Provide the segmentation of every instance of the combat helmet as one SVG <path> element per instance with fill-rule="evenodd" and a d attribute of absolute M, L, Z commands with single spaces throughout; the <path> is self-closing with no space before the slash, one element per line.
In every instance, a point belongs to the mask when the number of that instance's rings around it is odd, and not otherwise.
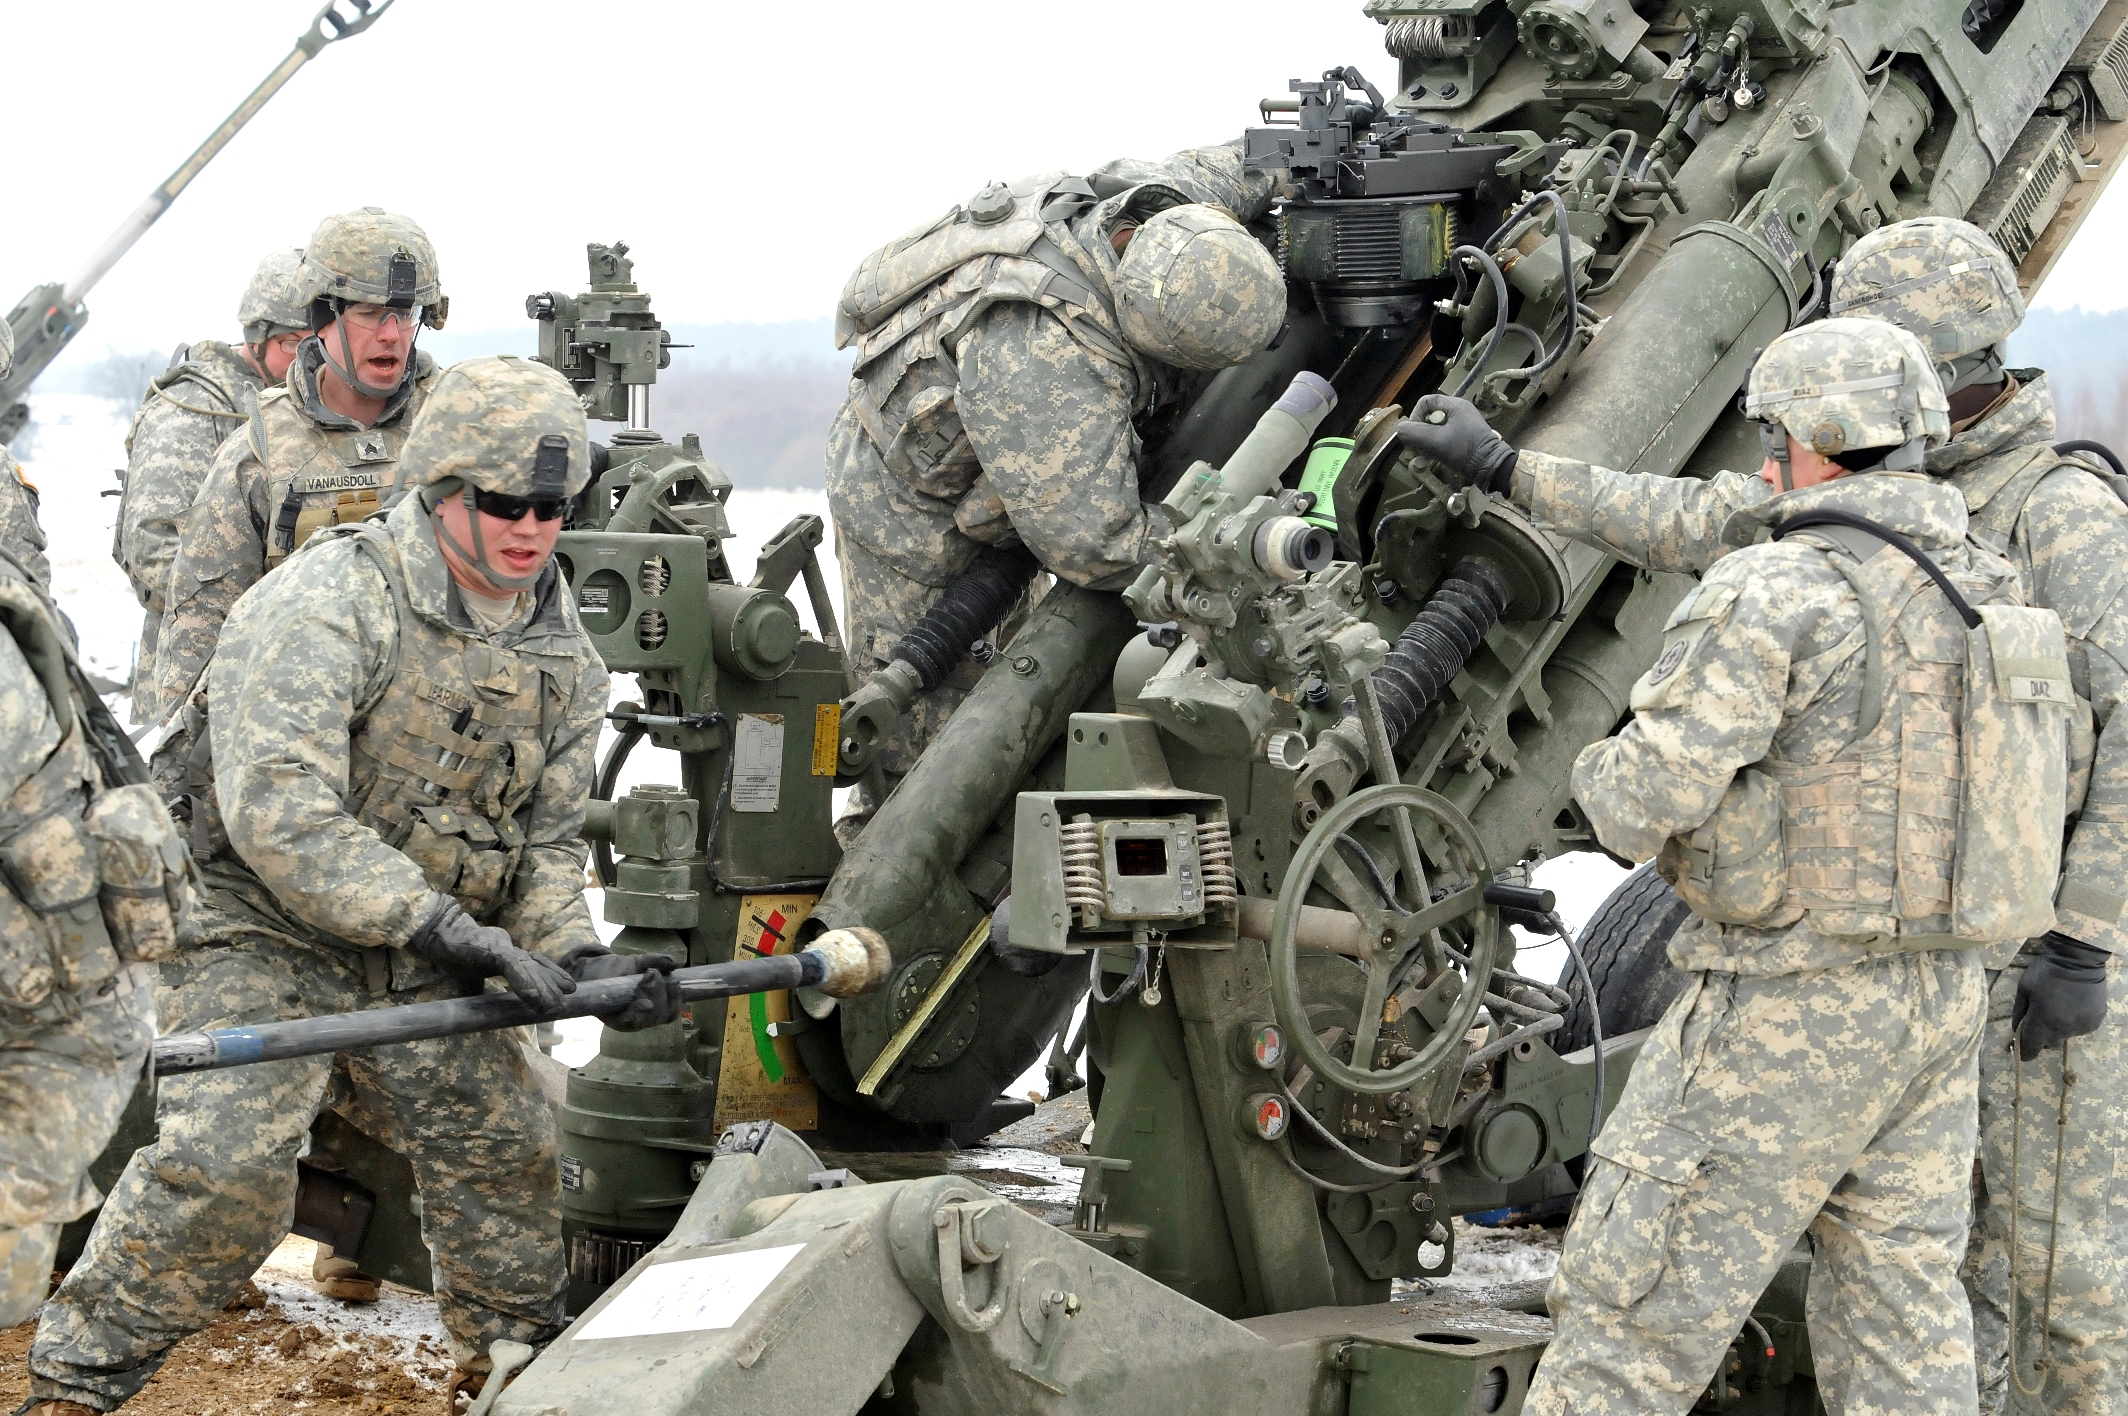
<path fill-rule="evenodd" d="M 311 328 L 312 289 L 303 269 L 304 251 L 298 247 L 271 251 L 260 262 L 239 304 L 238 319 L 246 344 L 259 345 L 275 335 L 308 332 Z"/>
<path fill-rule="evenodd" d="M 401 475 L 432 514 L 455 492 L 461 492 L 470 517 L 472 549 L 459 546 L 438 518 L 434 522 L 439 539 L 458 557 L 475 565 L 497 587 L 514 591 L 530 588 L 543 570 L 514 577 L 488 561 L 477 507 L 483 493 L 527 504 L 516 515 L 535 514 L 548 521 L 560 516 L 567 500 L 584 490 L 592 472 L 583 403 L 567 380 L 548 366 L 515 356 L 483 356 L 455 364 L 441 375 L 410 429 L 400 457 Z"/>
<path fill-rule="evenodd" d="M 1947 395 L 1975 383 L 2000 382 L 2004 365 L 2000 344 L 2020 325 L 2027 311 L 2013 264 L 1983 230 L 1965 220 L 1929 215 L 1883 227 L 1862 237 L 1837 264 L 1832 279 L 1829 313 L 1890 321 L 1917 337 L 1936 363 Z"/>
<path fill-rule="evenodd" d="M 349 305 L 376 304 L 408 310 L 414 323 L 442 329 L 449 310 L 433 245 L 421 227 L 408 218 L 371 206 L 327 217 L 316 227 L 302 255 L 303 275 L 310 287 L 312 328 L 323 330 Z M 332 367 L 354 389 L 370 398 L 389 398 L 398 388 L 377 389 L 355 377 L 346 331 L 340 330 L 340 362 Z M 414 376 L 414 361 L 410 354 L 401 375 L 401 384 Z"/>
<path fill-rule="evenodd" d="M 1215 370 L 1239 363 L 1268 346 L 1286 317 L 1286 290 L 1283 276 L 1271 254 L 1230 215 L 1206 204 L 1186 204 L 1168 208 L 1147 219 L 1136 231 L 1120 257 L 1113 285 L 1120 328 L 1131 345 L 1159 363 L 1188 369 Z"/>
<path fill-rule="evenodd" d="M 1919 470 L 1927 448 L 1949 439 L 1948 401 L 1922 342 L 1900 326 L 1870 319 L 1832 318 L 1799 327 L 1776 338 L 1757 359 L 1748 378 L 1743 412 L 1760 423 L 1769 455 L 1786 469 L 1788 436 L 1828 458 L 1868 449 L 1886 449 L 1881 465 L 1892 470 Z"/>

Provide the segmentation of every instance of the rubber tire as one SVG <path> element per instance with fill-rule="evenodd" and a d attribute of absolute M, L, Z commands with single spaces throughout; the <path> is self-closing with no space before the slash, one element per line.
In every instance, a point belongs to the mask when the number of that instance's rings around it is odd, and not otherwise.
<path fill-rule="evenodd" d="M 1684 985 L 1684 976 L 1671 966 L 1667 954 L 1668 942 L 1690 913 L 1668 883 L 1645 862 L 1628 875 L 1601 904 L 1577 941 L 1597 988 L 1604 1036 L 1608 1038 L 1654 1025 Z M 1574 995 L 1555 1049 L 1563 1055 L 1589 1046 L 1592 1041 L 1586 995 L 1569 961 L 1559 980 Z"/>

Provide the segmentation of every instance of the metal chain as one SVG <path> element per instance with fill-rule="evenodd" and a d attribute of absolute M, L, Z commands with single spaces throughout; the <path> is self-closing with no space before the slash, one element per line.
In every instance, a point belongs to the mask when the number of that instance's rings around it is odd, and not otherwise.
<path fill-rule="evenodd" d="M 2020 1376 L 2018 1359 L 2019 1307 L 2022 1290 L 2019 1262 L 2018 1221 L 2021 1210 L 2020 1185 L 2023 1062 L 2020 1026 L 2013 1035 L 2013 1125 L 2009 1204 L 2011 1213 L 2009 1243 L 2008 1361 L 2011 1379 L 2019 1394 L 2035 1398 L 2044 1392 L 2051 1345 L 2051 1313 L 2058 1248 L 2059 1209 L 2068 1122 L 2069 1092 L 2076 1078 L 2069 1066 L 2069 1039 L 2062 1041 L 2061 1085 L 2057 1119 L 2057 1142 L 2049 1226 L 2048 1251 L 2040 1318 L 2041 1354 L 2032 1361 L 2032 1370 L 2040 1377 L 2036 1386 L 2027 1387 Z"/>
<path fill-rule="evenodd" d="M 1148 982 L 1140 993 L 1140 1000 L 1142 1004 L 1149 1007 L 1158 1005 L 1163 997 L 1159 984 L 1165 957 L 1165 944 L 1161 943 L 1158 947 Z"/>

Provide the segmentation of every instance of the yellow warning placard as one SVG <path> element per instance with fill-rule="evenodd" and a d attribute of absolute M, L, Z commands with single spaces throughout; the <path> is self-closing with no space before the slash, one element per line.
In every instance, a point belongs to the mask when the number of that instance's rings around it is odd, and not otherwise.
<path fill-rule="evenodd" d="M 811 774 L 815 776 L 835 777 L 839 759 L 839 737 L 841 706 L 839 702 L 816 705 Z"/>
<path fill-rule="evenodd" d="M 749 1120 L 772 1120 L 794 1131 L 812 1131 L 818 1126 L 818 1093 L 799 1058 L 791 1037 L 772 1035 L 771 1024 L 787 1023 L 801 1014 L 787 990 L 728 998 L 714 1119 L 717 1128 Z M 797 930 L 819 899 L 814 894 L 766 894 L 742 896 L 733 958 L 737 960 L 794 952 Z"/>

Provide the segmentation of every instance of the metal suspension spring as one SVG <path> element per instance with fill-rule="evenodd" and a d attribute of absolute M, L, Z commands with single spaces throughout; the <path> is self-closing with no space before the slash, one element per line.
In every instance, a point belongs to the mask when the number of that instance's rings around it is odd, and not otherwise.
<path fill-rule="evenodd" d="M 1464 16 L 1419 16 L 1399 18 L 1388 23 L 1385 32 L 1385 48 L 1391 56 L 1400 60 L 1439 59 L 1455 57 L 1473 32 L 1471 18 Z"/>
<path fill-rule="evenodd" d="M 1097 826 L 1090 817 L 1083 817 L 1064 825 L 1060 833 L 1060 851 L 1067 908 L 1081 911 L 1083 925 L 1092 927 L 1105 905 L 1105 895 L 1102 884 L 1101 849 Z"/>
<path fill-rule="evenodd" d="M 1201 822 L 1197 829 L 1197 842 L 1203 878 L 1204 900 L 1207 906 L 1236 904 L 1238 897 L 1238 886 L 1234 867 L 1231 825 L 1226 822 Z"/>

